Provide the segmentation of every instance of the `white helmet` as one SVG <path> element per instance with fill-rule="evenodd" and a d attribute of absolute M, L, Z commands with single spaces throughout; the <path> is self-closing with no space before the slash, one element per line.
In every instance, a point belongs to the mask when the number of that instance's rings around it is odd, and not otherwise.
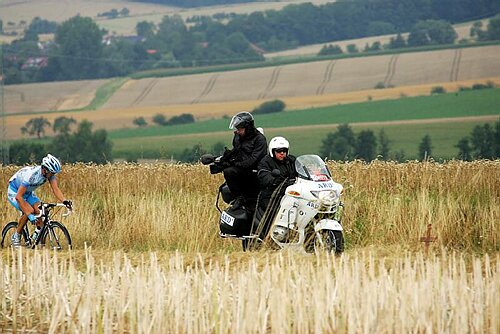
<path fill-rule="evenodd" d="M 271 139 L 269 145 L 269 153 L 271 157 L 274 157 L 273 152 L 273 150 L 281 148 L 286 148 L 288 151 L 289 147 L 289 142 L 283 137 L 278 136 Z"/>
<path fill-rule="evenodd" d="M 61 164 L 59 160 L 57 158 L 50 154 L 47 155 L 47 156 L 42 159 L 42 161 L 41 166 L 45 167 L 50 173 L 54 173 L 55 174 L 60 172 L 61 170 Z"/>

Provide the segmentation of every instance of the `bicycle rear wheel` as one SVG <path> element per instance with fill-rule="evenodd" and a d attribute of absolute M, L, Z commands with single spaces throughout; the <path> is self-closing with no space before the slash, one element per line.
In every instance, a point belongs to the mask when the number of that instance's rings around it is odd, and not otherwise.
<path fill-rule="evenodd" d="M 0 245 L 1 248 L 11 247 L 11 238 L 15 231 L 16 231 L 18 224 L 18 222 L 10 222 L 3 228 L 1 236 L 2 237 Z M 29 236 L 27 234 L 25 230 L 26 229 L 23 229 L 21 235 L 21 244 L 26 246 L 26 242 L 30 242 Z"/>
<path fill-rule="evenodd" d="M 55 250 L 68 250 L 72 248 L 72 244 L 70 235 L 66 227 L 61 223 L 56 221 L 52 221 L 46 229 L 40 241 L 40 245 L 51 248 Z"/>

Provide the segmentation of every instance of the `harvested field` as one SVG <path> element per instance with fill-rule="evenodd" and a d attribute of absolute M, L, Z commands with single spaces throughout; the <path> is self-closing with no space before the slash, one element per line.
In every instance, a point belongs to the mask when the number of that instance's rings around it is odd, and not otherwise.
<path fill-rule="evenodd" d="M 484 82 L 487 78 L 500 76 L 500 62 L 497 58 L 500 46 L 486 46 L 484 47 L 436 51 L 332 60 L 254 69 L 161 78 L 151 78 L 128 81 L 103 105 L 102 109 L 146 108 L 161 107 L 171 109 L 176 105 L 218 103 L 245 101 L 254 101 L 246 104 L 253 107 L 269 99 L 277 98 L 286 100 L 305 97 L 310 100 L 323 101 L 319 96 L 351 92 L 355 96 L 354 101 L 365 100 L 369 95 L 374 98 L 388 94 L 394 97 L 393 91 L 375 92 L 364 93 L 360 91 L 373 89 L 378 83 L 400 87 L 412 85 L 423 87 L 430 85 L 442 85 L 447 82 L 466 81 L 477 79 Z M 98 87 L 104 84 L 107 80 L 91 80 L 86 81 L 9 85 L 5 87 L 5 106 L 7 113 L 59 111 L 85 107 L 93 98 Z M 313 105 L 341 102 L 347 95 L 343 95 L 333 99 L 329 96 L 322 102 L 314 102 Z M 404 95 L 415 95 L 412 90 L 404 88 Z M 349 96 L 346 101 L 353 101 Z"/>
<path fill-rule="evenodd" d="M 379 83 L 398 86 L 431 84 L 500 76 L 500 62 L 496 57 L 500 51 L 500 46 L 487 46 L 455 50 L 444 50 L 402 54 L 340 59 L 332 63 L 331 60 L 228 72 L 202 74 L 156 79 L 150 78 L 138 80 L 129 86 L 124 86 L 108 100 L 104 107 L 109 109 L 193 103 L 212 103 L 249 100 L 257 100 L 338 93 L 371 89 Z M 147 98 L 139 98 L 145 91 L 149 89 Z M 156 82 L 150 90 L 152 81 Z"/>
<path fill-rule="evenodd" d="M 216 103 L 183 104 L 159 106 L 109 109 L 102 109 L 90 111 L 66 112 L 47 113 L 42 115 L 52 122 L 56 118 L 62 116 L 72 117 L 79 121 L 86 119 L 94 123 L 95 128 L 103 128 L 111 130 L 129 127 L 133 127 L 133 119 L 140 116 L 150 119 L 156 114 L 161 113 L 168 117 L 185 113 L 192 113 L 196 119 L 202 120 L 227 116 L 243 110 L 251 110 L 260 104 L 263 100 L 249 100 L 247 101 L 236 101 Z M 339 93 L 284 98 L 283 100 L 287 105 L 287 110 L 302 109 L 339 104 L 344 104 L 372 100 L 397 99 L 403 96 L 418 96 L 430 94 L 432 87 L 441 86 L 449 92 L 457 91 L 462 86 L 469 87 L 476 83 L 484 83 L 488 80 L 500 86 L 500 77 L 495 78 L 487 78 L 483 80 L 473 80 L 456 82 L 436 83 L 424 85 L 399 87 L 386 89 L 374 89 L 355 92 Z M 8 115 L 7 120 L 7 138 L 12 139 L 23 138 L 20 129 L 34 114 L 29 115 Z"/>
<path fill-rule="evenodd" d="M 109 80 L 86 80 L 84 81 L 75 81 L 59 82 L 10 85 L 4 87 L 4 105 L 7 114 L 11 114 L 32 112 L 53 111 L 83 108 L 89 104 L 95 96 L 96 89 Z"/>

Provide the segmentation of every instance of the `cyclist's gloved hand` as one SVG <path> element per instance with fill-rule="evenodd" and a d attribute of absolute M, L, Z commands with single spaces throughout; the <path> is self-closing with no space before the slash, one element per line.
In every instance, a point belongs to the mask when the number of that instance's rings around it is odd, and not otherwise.
<path fill-rule="evenodd" d="M 62 203 L 70 210 L 72 210 L 72 201 L 70 200 L 64 200 Z"/>
<path fill-rule="evenodd" d="M 29 214 L 28 216 L 28 220 L 33 224 L 35 224 L 37 220 L 37 219 L 34 214 Z"/>

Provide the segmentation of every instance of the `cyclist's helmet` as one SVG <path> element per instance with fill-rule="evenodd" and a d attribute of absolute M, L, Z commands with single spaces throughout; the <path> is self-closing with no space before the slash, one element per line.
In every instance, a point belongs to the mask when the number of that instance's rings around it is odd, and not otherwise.
<path fill-rule="evenodd" d="M 254 119 L 251 113 L 247 112 L 240 112 L 232 117 L 231 122 L 230 120 L 229 128 L 235 130 L 239 128 L 243 128 L 254 127 Z"/>
<path fill-rule="evenodd" d="M 271 139 L 269 145 L 269 153 L 271 157 L 274 157 L 274 151 L 277 149 L 286 149 L 288 152 L 289 148 L 289 142 L 283 137 L 278 136 Z"/>
<path fill-rule="evenodd" d="M 50 173 L 58 174 L 61 170 L 61 164 L 59 160 L 57 158 L 50 154 L 47 155 L 47 156 L 42 159 L 42 161 L 41 166 L 45 167 Z"/>

